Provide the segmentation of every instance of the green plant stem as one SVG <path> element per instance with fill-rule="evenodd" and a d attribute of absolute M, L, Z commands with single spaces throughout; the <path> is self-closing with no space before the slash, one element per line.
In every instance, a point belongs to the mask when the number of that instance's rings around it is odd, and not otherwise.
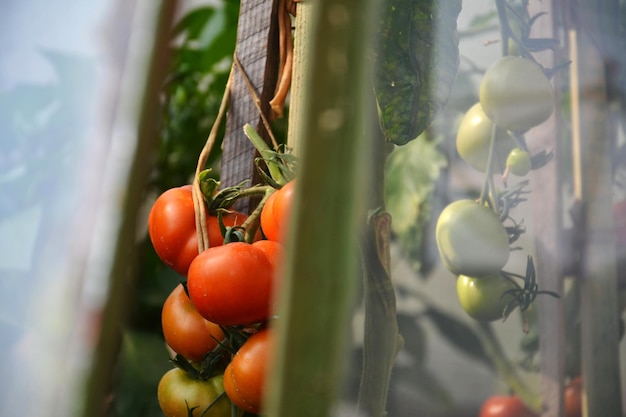
<path fill-rule="evenodd" d="M 479 322 L 478 329 L 478 334 L 487 353 L 492 360 L 496 369 L 497 373 L 510 388 L 517 395 L 523 400 L 526 405 L 536 412 L 539 412 L 541 408 L 541 397 L 530 389 L 518 374 L 515 367 L 510 361 L 506 355 L 490 323 Z"/>
<path fill-rule="evenodd" d="M 249 123 L 244 126 L 244 133 L 252 143 L 266 163 L 271 177 L 275 181 L 279 184 L 284 185 L 287 181 L 283 175 L 279 166 L 273 160 L 275 153 L 266 143 L 263 139 Z"/>
<path fill-rule="evenodd" d="M 265 187 L 264 195 L 261 201 L 255 208 L 242 225 L 242 228 L 246 231 L 245 238 L 246 242 L 250 243 L 253 241 L 257 231 L 259 227 L 260 216 L 262 211 L 265 204 L 269 198 L 275 191 L 272 187 Z"/>
<path fill-rule="evenodd" d="M 483 185 L 480 197 L 480 204 L 484 204 L 488 201 L 492 208 L 498 215 L 497 208 L 497 203 L 495 193 L 495 187 L 493 183 L 495 152 L 495 145 L 497 130 L 497 126 L 494 124 L 492 128 L 491 138 L 489 147 L 487 163 Z"/>
<path fill-rule="evenodd" d="M 364 104 L 367 99 L 367 41 L 374 22 L 373 0 L 317 0 L 298 2 L 298 15 L 305 13 L 310 20 L 310 33 L 303 35 L 296 26 L 296 36 L 305 36 L 309 43 L 296 42 L 305 58 L 307 72 L 303 75 L 298 119 L 289 135 L 295 135 L 300 165 L 286 242 L 286 253 L 278 302 L 274 361 L 268 387 L 264 414 L 273 417 L 324 417 L 330 415 L 336 404 L 344 376 L 354 295 L 358 278 L 356 265 L 358 226 L 365 216 L 363 212 L 365 153 L 369 145 L 368 131 L 364 126 Z"/>

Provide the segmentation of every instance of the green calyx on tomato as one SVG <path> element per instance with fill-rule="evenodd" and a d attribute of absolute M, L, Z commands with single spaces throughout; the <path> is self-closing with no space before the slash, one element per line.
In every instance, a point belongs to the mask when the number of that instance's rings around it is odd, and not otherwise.
<path fill-rule="evenodd" d="M 506 230 L 496 214 L 489 208 L 471 200 L 465 199 L 453 202 L 443 209 L 437 221 L 435 235 L 437 247 L 441 258 L 444 264 L 449 270 L 457 275 L 479 276 L 492 275 L 498 273 L 508 261 L 510 253 L 509 238 Z"/>
<path fill-rule="evenodd" d="M 484 322 L 490 322 L 505 319 L 508 312 L 510 312 L 511 303 L 515 303 L 515 296 L 506 292 L 510 290 L 514 290 L 520 287 L 510 279 L 499 274 L 480 277 L 472 277 L 461 275 L 457 278 L 457 284 L 456 286 L 458 299 L 461 306 L 468 315 L 476 320 Z"/>
<path fill-rule="evenodd" d="M 265 328 L 250 336 L 233 357 L 224 372 L 224 390 L 232 402 L 243 410 L 257 414 L 261 411 L 265 388 L 265 382 L 270 354 L 273 349 L 273 329 Z"/>
<path fill-rule="evenodd" d="M 157 198 L 151 209 L 148 220 L 148 232 L 155 251 L 162 261 L 181 275 L 186 276 L 191 263 L 198 254 L 198 244 L 192 190 L 190 185 L 168 189 Z M 206 224 L 210 246 L 218 246 L 223 244 L 223 238 L 217 216 L 207 216 Z M 231 227 L 243 224 L 247 218 L 245 214 L 234 212 L 225 213 L 221 218 L 224 225 Z"/>
<path fill-rule="evenodd" d="M 530 171 L 532 167 L 532 163 L 531 158 L 529 152 L 526 151 L 519 148 L 513 148 L 510 152 L 506 160 L 506 166 L 508 171 L 517 176 L 523 176 L 527 175 Z"/>
<path fill-rule="evenodd" d="M 201 316 L 210 321 L 222 325 L 246 325 L 267 320 L 272 313 L 272 294 L 275 284 L 275 271 L 282 253 L 282 245 L 277 242 L 263 240 L 252 243 L 236 242 L 207 249 L 195 258 L 189 269 L 187 284 L 189 297 Z"/>
<path fill-rule="evenodd" d="M 473 105 L 464 115 L 457 130 L 456 143 L 456 148 L 460 157 L 472 167 L 477 170 L 482 172 L 486 171 L 489 152 L 493 128 L 493 122 L 488 118 L 479 102 Z M 495 172 L 504 172 L 506 158 L 509 153 L 516 145 L 515 140 L 503 129 L 496 130 L 496 137 L 494 147 L 494 160 L 493 164 Z"/>
<path fill-rule="evenodd" d="M 190 374 L 179 368 L 174 368 L 165 373 L 159 382 L 157 390 L 157 397 L 159 405 L 166 417 L 187 417 L 191 416 L 216 417 L 231 417 L 231 403 L 224 393 L 223 375 L 217 375 L 205 380 L 196 379 Z"/>
<path fill-rule="evenodd" d="M 554 111 L 554 93 L 550 81 L 540 66 L 528 59 L 520 57 L 504 56 L 487 70 L 482 79 L 479 90 L 480 103 L 488 117 L 497 125 L 510 131 L 523 132 L 546 121 Z"/>

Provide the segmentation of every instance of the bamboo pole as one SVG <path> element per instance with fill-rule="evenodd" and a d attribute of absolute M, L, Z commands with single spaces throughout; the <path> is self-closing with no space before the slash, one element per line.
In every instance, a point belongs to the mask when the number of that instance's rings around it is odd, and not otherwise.
<path fill-rule="evenodd" d="M 553 161 L 531 174 L 533 230 L 537 231 L 534 236 L 535 246 L 535 262 L 537 270 L 537 282 L 541 289 L 563 294 L 564 282 L 561 251 L 563 206 L 561 191 L 562 178 L 560 169 L 563 157 L 558 139 L 561 135 L 560 130 L 560 116 L 558 104 L 560 100 L 560 91 L 556 89 L 557 110 L 553 116 L 540 126 L 532 129 L 525 135 L 531 150 L 551 150 L 555 153 Z M 541 377 L 542 417 L 562 417 L 564 409 L 563 397 L 564 381 L 565 322 L 563 298 L 557 299 L 540 295 L 537 300 Z M 538 38 L 557 38 L 556 21 L 558 14 L 558 2 L 553 0 L 544 2 L 530 2 L 528 8 L 531 16 L 541 13 L 547 14 L 538 20 L 533 24 L 531 36 Z M 555 60 L 553 51 L 548 51 L 534 55 L 538 61 L 547 68 L 554 66 Z"/>
<path fill-rule="evenodd" d="M 352 303 L 357 280 L 358 223 L 365 218 L 359 208 L 363 206 L 365 157 L 368 146 L 368 136 L 363 126 L 366 73 L 366 40 L 373 21 L 373 0 L 317 0 L 309 4 L 305 1 L 298 3 L 299 10 L 311 6 L 309 38 L 306 45 L 306 72 L 302 74 L 299 106 L 290 134 L 295 135 L 301 165 L 286 248 L 287 252 L 276 323 L 277 341 L 265 413 L 269 416 L 323 417 L 329 415 L 336 404 L 346 367 L 346 352 Z"/>

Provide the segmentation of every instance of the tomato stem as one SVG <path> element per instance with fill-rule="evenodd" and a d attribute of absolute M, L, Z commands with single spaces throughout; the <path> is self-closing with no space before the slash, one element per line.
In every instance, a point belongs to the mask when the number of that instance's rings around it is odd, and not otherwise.
<path fill-rule="evenodd" d="M 541 408 L 541 397 L 536 393 L 532 391 L 516 371 L 515 367 L 507 357 L 490 323 L 483 322 L 479 322 L 478 329 L 478 334 L 487 353 L 493 362 L 499 375 L 511 389 L 514 393 L 520 397 L 529 408 L 538 413 Z"/>
<path fill-rule="evenodd" d="M 255 147 L 267 165 L 271 178 L 279 184 L 285 184 L 288 180 L 284 177 L 279 164 L 275 160 L 275 151 L 271 149 L 263 139 L 250 124 L 246 124 L 243 129 L 245 134 Z"/>
<path fill-rule="evenodd" d="M 497 132 L 497 126 L 493 124 L 488 154 L 487 163 L 483 185 L 480 197 L 480 204 L 483 205 L 488 202 L 494 212 L 498 213 L 498 205 L 495 193 L 495 187 L 493 183 L 495 144 Z"/>
<path fill-rule="evenodd" d="M 242 225 L 242 227 L 245 231 L 245 241 L 251 244 L 254 239 L 260 223 L 260 216 L 262 211 L 265 204 L 269 198 L 276 190 L 272 187 L 266 186 L 264 192 L 264 196 L 260 202 Z"/>

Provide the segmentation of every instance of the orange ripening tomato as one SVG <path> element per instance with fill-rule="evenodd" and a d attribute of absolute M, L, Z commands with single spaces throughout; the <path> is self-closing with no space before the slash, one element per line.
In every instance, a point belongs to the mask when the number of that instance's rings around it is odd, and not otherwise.
<path fill-rule="evenodd" d="M 180 187 L 169 189 L 159 196 L 153 205 L 149 215 L 148 224 L 149 235 L 153 246 L 157 254 L 162 261 L 181 275 L 186 276 L 191 262 L 198 254 L 198 247 L 194 209 L 191 184 Z M 223 245 L 223 241 L 217 216 L 207 216 L 206 222 L 210 245 L 215 246 Z M 248 218 L 245 214 L 234 212 L 222 215 L 224 226 L 232 226 L 241 225 Z"/>
<path fill-rule="evenodd" d="M 199 314 L 187 295 L 182 284 L 179 284 L 170 294 L 164 303 L 162 310 L 162 328 L 165 341 L 172 350 L 191 361 L 200 362 L 207 353 L 214 349 L 221 340 L 225 337 L 220 326 L 205 319 Z"/>
<path fill-rule="evenodd" d="M 564 392 L 565 417 L 582 417 L 582 404 L 583 390 L 582 379 L 580 376 L 571 380 L 566 386 Z"/>
<path fill-rule="evenodd" d="M 286 228 L 288 224 L 295 190 L 295 181 L 292 180 L 276 191 L 269 197 L 264 206 L 260 217 L 261 229 L 268 240 L 277 241 L 283 243 L 286 236 Z"/>
<path fill-rule="evenodd" d="M 231 401 L 240 408 L 248 412 L 258 414 L 261 410 L 265 387 L 266 374 L 269 368 L 269 358 L 273 348 L 273 331 L 269 329 L 263 329 L 251 336 L 244 343 L 234 356 L 226 368 L 224 374 L 224 390 Z"/>
<path fill-rule="evenodd" d="M 196 257 L 189 268 L 187 285 L 190 298 L 200 314 L 209 321 L 223 325 L 245 325 L 267 320 L 271 316 L 273 291 L 275 284 L 275 267 L 278 262 L 274 257 L 278 257 L 281 251 L 279 242 L 259 241 L 254 243 L 234 242 L 221 246 L 211 247 Z M 270 245 L 278 246 L 272 249 Z"/>

